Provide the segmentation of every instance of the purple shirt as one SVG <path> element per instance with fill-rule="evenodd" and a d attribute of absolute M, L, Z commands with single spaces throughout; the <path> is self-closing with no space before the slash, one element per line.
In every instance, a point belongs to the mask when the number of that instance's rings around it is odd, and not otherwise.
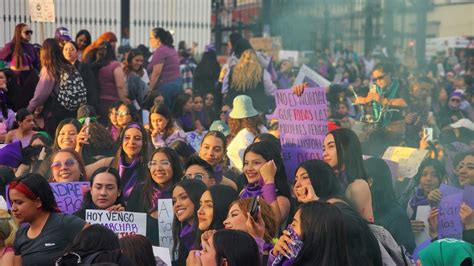
<path fill-rule="evenodd" d="M 36 86 L 33 98 L 31 99 L 27 108 L 31 113 L 33 113 L 35 109 L 39 106 L 44 104 L 55 88 L 56 87 L 56 83 L 54 79 L 49 78 L 46 72 L 46 69 L 43 69 L 40 73 L 39 81 Z"/>
<path fill-rule="evenodd" d="M 152 58 L 148 66 L 148 72 L 151 74 L 154 66 L 158 64 L 163 64 L 162 70 L 156 86 L 175 80 L 181 76 L 180 71 L 180 64 L 178 54 L 174 49 L 165 45 L 162 45 L 153 52 Z"/>
<path fill-rule="evenodd" d="M 100 99 L 112 101 L 116 101 L 120 100 L 116 86 L 114 71 L 117 67 L 121 67 L 121 63 L 118 61 L 111 61 L 109 64 L 99 69 L 98 81 L 100 86 Z"/>

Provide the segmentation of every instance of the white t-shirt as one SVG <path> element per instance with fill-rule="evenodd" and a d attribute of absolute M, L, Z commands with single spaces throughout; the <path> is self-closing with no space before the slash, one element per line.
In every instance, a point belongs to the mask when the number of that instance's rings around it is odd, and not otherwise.
<path fill-rule="evenodd" d="M 252 144 L 256 136 L 246 128 L 242 128 L 233 139 L 229 145 L 227 149 L 227 155 L 230 160 L 232 166 L 242 171 L 243 165 L 243 156 L 246 148 L 251 144 Z M 259 125 L 259 129 L 261 133 L 267 133 L 268 131 L 264 125 Z"/>

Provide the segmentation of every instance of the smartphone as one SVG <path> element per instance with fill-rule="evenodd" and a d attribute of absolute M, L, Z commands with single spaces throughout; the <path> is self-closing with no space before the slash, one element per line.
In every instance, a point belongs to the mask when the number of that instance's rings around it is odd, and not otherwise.
<path fill-rule="evenodd" d="M 377 92 L 376 88 L 376 84 L 370 84 L 369 87 L 369 93 L 376 93 Z"/>
<path fill-rule="evenodd" d="M 257 222 L 258 218 L 259 205 L 258 198 L 260 197 L 253 197 L 252 199 L 250 211 L 250 214 L 255 222 Z"/>
<path fill-rule="evenodd" d="M 90 117 L 86 117 L 84 124 L 86 127 L 86 134 L 89 134 Z"/>
<path fill-rule="evenodd" d="M 427 141 L 432 141 L 433 139 L 433 128 L 427 127 L 425 128 L 424 129 L 424 136 L 425 136 Z"/>

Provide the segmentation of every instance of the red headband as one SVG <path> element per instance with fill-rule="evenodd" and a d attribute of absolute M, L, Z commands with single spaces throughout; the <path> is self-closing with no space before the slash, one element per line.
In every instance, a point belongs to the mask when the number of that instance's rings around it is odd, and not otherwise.
<path fill-rule="evenodd" d="M 30 190 L 26 185 L 22 183 L 18 183 L 17 181 L 12 181 L 9 186 L 9 190 L 15 189 L 23 194 L 28 198 L 32 200 L 35 200 L 37 197 L 37 195 Z"/>

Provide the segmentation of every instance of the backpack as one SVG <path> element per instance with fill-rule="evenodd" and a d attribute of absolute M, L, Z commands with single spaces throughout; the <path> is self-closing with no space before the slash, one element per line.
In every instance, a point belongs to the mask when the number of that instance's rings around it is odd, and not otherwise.
<path fill-rule="evenodd" d="M 68 111 L 75 112 L 82 105 L 87 104 L 87 90 L 84 85 L 82 77 L 78 71 L 75 69 L 69 73 L 63 70 L 60 74 L 59 87 L 56 99 L 60 106 L 64 108 Z"/>

